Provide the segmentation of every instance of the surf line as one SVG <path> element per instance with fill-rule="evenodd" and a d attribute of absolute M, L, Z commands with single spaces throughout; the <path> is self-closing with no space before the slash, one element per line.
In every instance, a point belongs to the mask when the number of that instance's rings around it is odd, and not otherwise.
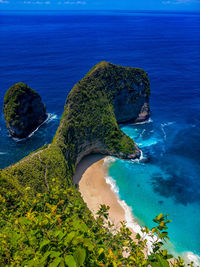
<path fill-rule="evenodd" d="M 49 113 L 47 113 L 47 117 L 45 121 L 41 123 L 38 127 L 25 138 L 20 139 L 15 137 L 12 137 L 13 140 L 17 142 L 20 142 L 25 141 L 34 135 L 38 130 L 41 126 L 51 121 L 52 120 L 57 119 L 57 115 Z M 11 135 L 10 136 L 11 138 Z"/>

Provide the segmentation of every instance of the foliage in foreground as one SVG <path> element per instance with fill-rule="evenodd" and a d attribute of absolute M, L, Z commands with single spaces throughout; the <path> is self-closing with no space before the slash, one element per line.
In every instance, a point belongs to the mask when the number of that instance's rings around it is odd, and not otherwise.
<path fill-rule="evenodd" d="M 91 213 L 83 201 L 78 191 L 75 187 L 61 188 L 55 179 L 53 179 L 51 189 L 45 193 L 39 193 L 32 199 L 25 196 L 18 203 L 17 207 L 8 202 L 9 196 L 0 196 L 0 266 L 67 266 L 71 267 L 84 266 L 144 266 L 161 267 L 170 266 L 168 261 L 172 256 L 168 254 L 167 250 L 162 249 L 163 244 L 168 237 L 166 230 L 169 221 L 166 216 L 161 214 L 153 220 L 158 224 L 150 231 L 157 235 L 158 239 L 153 242 L 153 251 L 146 259 L 144 253 L 146 245 L 146 241 L 141 238 L 139 234 L 137 236 L 137 244 L 131 239 L 131 232 L 122 222 L 120 230 L 112 234 L 114 227 L 108 220 L 108 211 L 109 207 L 102 205 L 95 220 Z M 182 259 L 176 259 L 171 266 L 184 266 Z M 145 227 L 143 231 L 147 235 L 151 235 L 149 229 Z"/>

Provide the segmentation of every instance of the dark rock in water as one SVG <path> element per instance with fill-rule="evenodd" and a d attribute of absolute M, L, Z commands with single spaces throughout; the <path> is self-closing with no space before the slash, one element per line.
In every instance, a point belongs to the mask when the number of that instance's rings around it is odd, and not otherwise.
<path fill-rule="evenodd" d="M 11 136 L 19 138 L 24 138 L 28 136 L 32 132 L 40 125 L 44 122 L 47 117 L 45 105 L 42 102 L 41 98 L 37 92 L 36 92 L 25 84 L 21 82 L 19 82 L 9 88 L 5 95 L 4 100 L 4 105 L 3 109 L 4 113 L 4 117 L 7 123 L 7 126 Z"/>

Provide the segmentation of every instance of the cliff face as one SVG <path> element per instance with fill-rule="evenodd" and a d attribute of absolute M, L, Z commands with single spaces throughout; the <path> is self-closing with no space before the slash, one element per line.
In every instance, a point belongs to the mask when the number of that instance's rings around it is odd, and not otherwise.
<path fill-rule="evenodd" d="M 114 156 L 126 159 L 135 158 L 139 158 L 140 152 L 136 144 L 127 136 L 122 132 L 118 125 L 120 123 L 144 121 L 148 118 L 150 113 L 148 104 L 150 92 L 150 87 L 147 75 L 143 70 L 139 69 L 119 66 L 106 62 L 100 62 L 80 81 L 74 86 L 67 99 L 63 116 L 55 137 L 53 142 L 62 147 L 67 160 L 71 161 L 76 165 L 81 159 L 84 156 L 91 153 L 100 153 Z"/>
<path fill-rule="evenodd" d="M 95 78 L 104 81 L 106 91 L 112 102 L 113 103 L 115 115 L 118 123 L 131 123 L 140 122 L 144 121 L 148 119 L 150 115 L 149 101 L 150 93 L 150 85 L 147 73 L 141 69 L 137 68 L 125 67 L 119 66 L 106 62 L 101 62 L 95 66 L 88 76 L 88 80 Z"/>
<path fill-rule="evenodd" d="M 9 88 L 5 95 L 4 102 L 4 106 L 3 110 L 4 112 L 4 116 L 6 120 L 8 129 L 10 133 L 13 137 L 21 138 L 25 138 L 32 132 L 45 120 L 47 116 L 45 107 L 38 93 L 33 90 L 25 84 L 20 82 L 16 84 Z"/>

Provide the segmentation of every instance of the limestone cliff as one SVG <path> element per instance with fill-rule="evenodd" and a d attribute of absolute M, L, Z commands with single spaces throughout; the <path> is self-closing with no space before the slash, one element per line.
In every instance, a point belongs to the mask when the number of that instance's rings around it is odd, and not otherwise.
<path fill-rule="evenodd" d="M 141 69 L 137 68 L 128 67 L 124 67 L 116 65 L 106 62 L 101 62 L 95 66 L 89 74 L 88 77 L 89 80 L 95 77 L 102 81 L 106 84 L 105 89 L 114 106 L 114 110 L 116 118 L 118 123 L 142 122 L 148 119 L 150 115 L 149 103 L 150 91 L 150 85 L 147 73 Z"/>
<path fill-rule="evenodd" d="M 47 117 L 46 113 L 46 109 L 38 93 L 33 90 L 25 84 L 20 82 L 9 88 L 5 95 L 4 100 L 4 107 L 3 109 L 4 113 L 4 117 L 7 123 L 8 130 L 13 137 L 21 138 L 25 138 L 39 126 Z"/>

